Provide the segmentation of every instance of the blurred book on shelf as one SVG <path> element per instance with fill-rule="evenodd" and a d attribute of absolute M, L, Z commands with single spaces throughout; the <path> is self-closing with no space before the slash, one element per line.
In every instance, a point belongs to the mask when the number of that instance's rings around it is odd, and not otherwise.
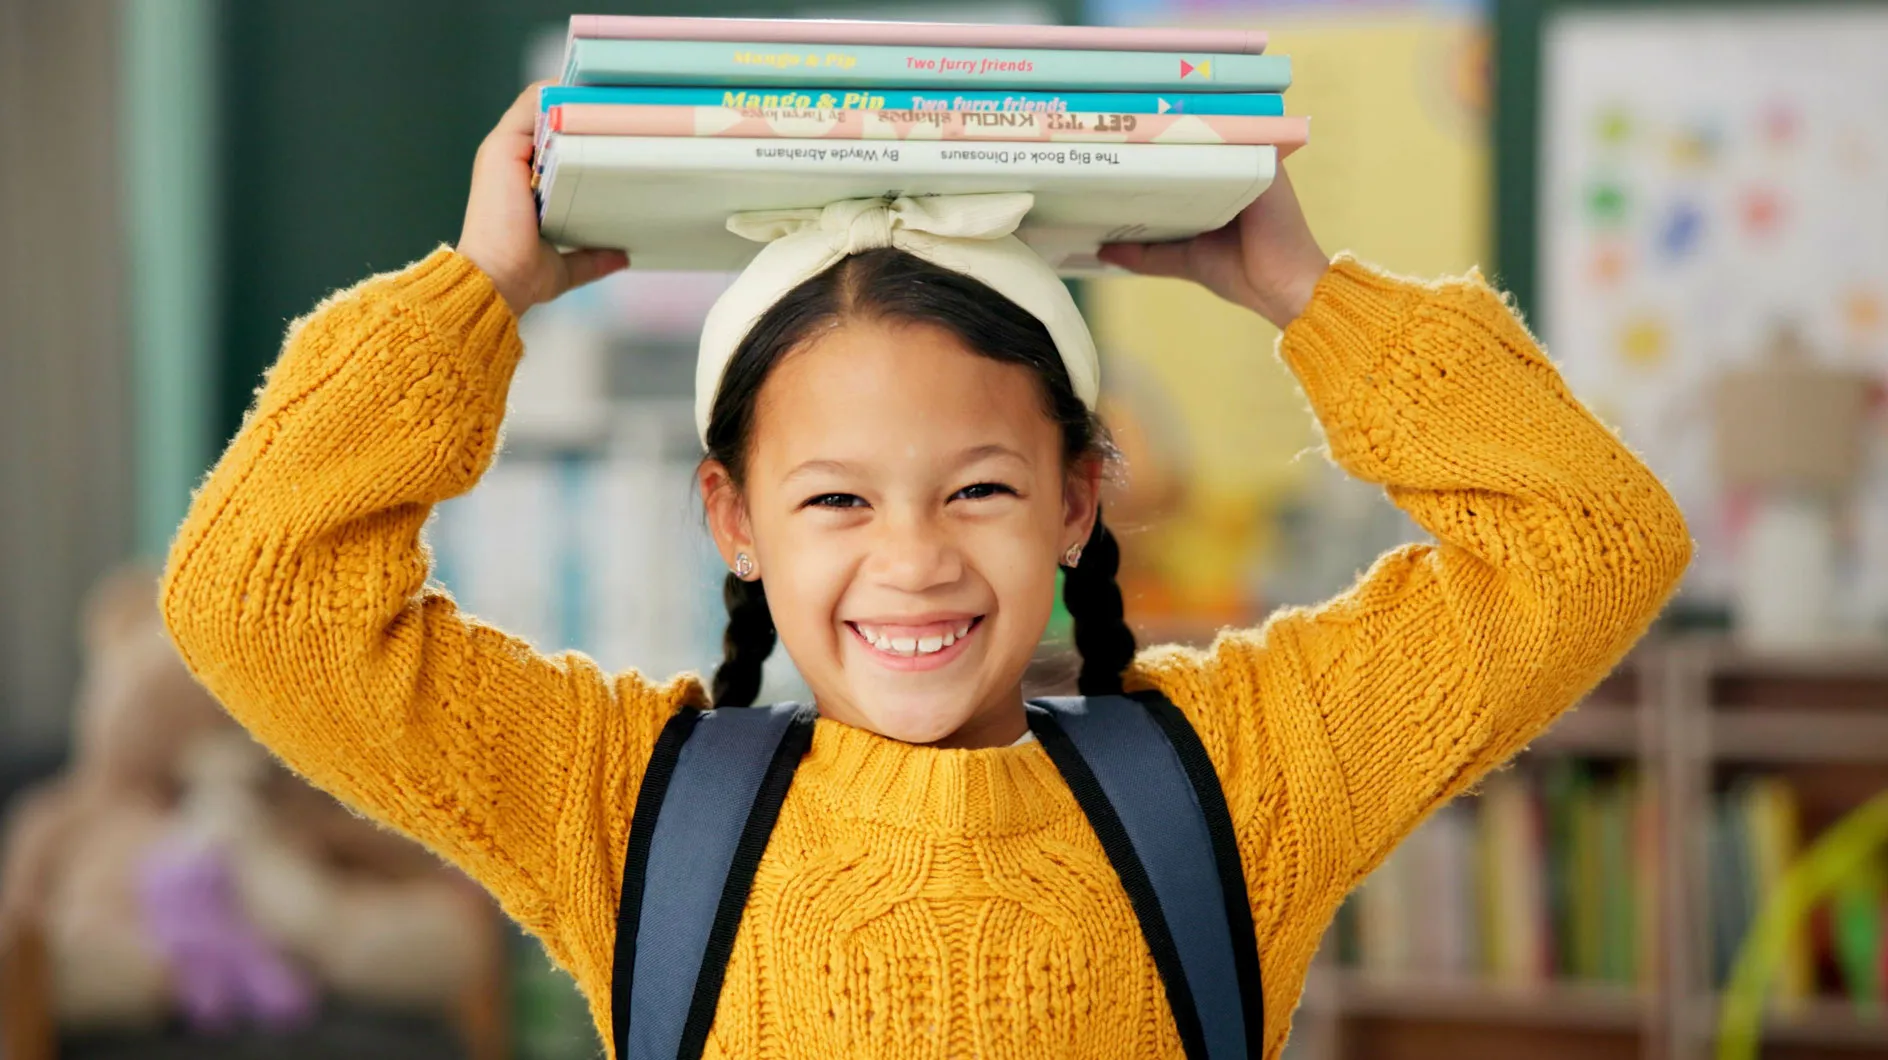
<path fill-rule="evenodd" d="M 1399 976 L 1480 979 L 1511 986 L 1539 985 L 1555 980 L 1578 980 L 1636 987 L 1648 984 L 1658 959 L 1651 943 L 1657 896 L 1657 806 L 1631 767 L 1600 768 L 1588 762 L 1556 757 L 1537 769 L 1504 771 L 1489 779 L 1478 796 L 1444 806 L 1397 848 L 1357 891 L 1340 916 L 1340 946 L 1347 962 L 1380 978 Z"/>
<path fill-rule="evenodd" d="M 1406 981 L 1484 982 L 1492 986 L 1542 988 L 1554 984 L 1606 984 L 1638 990 L 1657 989 L 1661 817 L 1656 797 L 1632 767 L 1554 757 L 1490 777 L 1479 795 L 1444 806 L 1395 850 L 1350 899 L 1338 918 L 1339 960 L 1379 984 Z M 1772 900 L 1804 842 L 1798 793 L 1786 777 L 1756 773 L 1738 775 L 1711 799 L 1704 835 L 1710 983 L 1721 990 L 1759 911 Z M 1873 869 L 1847 882 L 1792 933 L 1771 988 L 1772 1001 L 1784 1010 L 1802 1009 L 1816 998 L 1846 998 L 1860 1017 L 1880 1013 L 1888 1001 L 1882 969 L 1888 957 L 1888 854 L 1886 850 Z"/>

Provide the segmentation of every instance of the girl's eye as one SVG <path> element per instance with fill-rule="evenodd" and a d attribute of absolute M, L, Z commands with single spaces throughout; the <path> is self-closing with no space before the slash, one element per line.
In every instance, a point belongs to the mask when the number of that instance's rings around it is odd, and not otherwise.
<path fill-rule="evenodd" d="M 953 499 L 979 500 L 1005 494 L 1013 496 L 1018 495 L 1014 489 L 1003 484 L 986 482 L 974 484 L 964 488 L 953 495 Z"/>
<path fill-rule="evenodd" d="M 802 507 L 844 508 L 865 507 L 865 500 L 855 495 L 843 493 L 829 493 L 812 497 L 803 503 Z"/>

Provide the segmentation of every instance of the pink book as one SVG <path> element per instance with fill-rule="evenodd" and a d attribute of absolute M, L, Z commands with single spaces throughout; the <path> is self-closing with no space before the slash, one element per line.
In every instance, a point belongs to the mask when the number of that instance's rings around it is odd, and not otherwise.
<path fill-rule="evenodd" d="M 541 131 L 580 135 L 870 140 L 955 140 L 1011 142 L 1147 143 L 1276 145 L 1283 156 L 1308 141 L 1308 118 L 1271 116 L 1054 112 L 732 108 L 728 107 L 566 103 L 550 108 Z"/>
<path fill-rule="evenodd" d="M 860 45 L 929 45 L 933 46 L 1259 54 L 1265 50 L 1266 33 L 1254 30 L 950 23 L 853 20 L 710 18 L 674 16 L 572 15 L 568 38 L 595 38 Z"/>

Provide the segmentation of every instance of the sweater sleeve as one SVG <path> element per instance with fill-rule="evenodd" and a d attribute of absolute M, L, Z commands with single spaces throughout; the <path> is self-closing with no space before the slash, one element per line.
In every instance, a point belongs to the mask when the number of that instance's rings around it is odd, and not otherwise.
<path fill-rule="evenodd" d="M 359 811 L 410 834 L 484 884 L 567 965 L 608 951 L 608 939 L 555 938 L 558 905 L 600 901 L 621 870 L 603 852 L 621 850 L 638 776 L 665 718 L 700 689 L 691 679 L 656 686 L 631 673 L 609 679 L 582 655 L 544 656 L 522 641 L 462 615 L 444 592 L 426 585 L 430 560 L 419 533 L 434 503 L 469 490 L 493 458 L 509 382 L 522 351 L 513 316 L 477 266 L 444 248 L 404 271 L 379 277 L 337 294 L 296 325 L 244 425 L 198 493 L 172 549 L 161 595 L 165 621 L 190 667 L 233 715 L 292 768 Z"/>
<path fill-rule="evenodd" d="M 1408 283 L 1340 257 L 1279 345 L 1323 427 L 1330 457 L 1350 474 L 1376 484 L 1436 540 L 1385 553 L 1347 592 L 1316 608 L 1282 610 L 1257 630 L 1227 631 L 1206 651 L 1164 647 L 1142 654 L 1129 682 L 1163 689 L 1198 727 L 1228 791 L 1263 922 L 1317 905 L 1310 943 L 1339 899 L 1430 811 L 1523 747 L 1607 673 L 1655 618 L 1689 562 L 1691 543 L 1679 509 L 1652 473 L 1574 397 L 1508 305 L 1476 275 L 1430 284 Z"/>

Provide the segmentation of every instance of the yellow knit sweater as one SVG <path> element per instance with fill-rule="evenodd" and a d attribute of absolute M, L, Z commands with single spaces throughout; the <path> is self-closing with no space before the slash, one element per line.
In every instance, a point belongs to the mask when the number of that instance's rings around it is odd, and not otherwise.
<path fill-rule="evenodd" d="M 1381 485 L 1437 542 L 1390 551 L 1349 591 L 1318 609 L 1282 611 L 1258 630 L 1226 631 L 1209 649 L 1153 648 L 1138 656 L 1128 685 L 1160 688 L 1197 727 L 1225 786 L 1247 875 L 1266 991 L 1266 1057 L 1278 1056 L 1313 952 L 1342 896 L 1431 810 L 1518 750 L 1611 668 L 1659 611 L 1690 558 L 1683 518 L 1655 477 L 1573 397 L 1506 304 L 1477 277 L 1420 286 L 1340 258 L 1280 345 L 1325 429 L 1332 458 L 1353 475 Z M 432 504 L 470 489 L 492 458 L 519 345 L 513 316 L 477 267 L 447 250 L 333 296 L 296 325 L 253 410 L 197 497 L 171 553 L 162 600 L 169 627 L 191 667 L 237 718 L 309 780 L 416 838 L 482 882 L 579 982 L 607 1042 L 614 917 L 634 796 L 658 731 L 678 706 L 706 702 L 697 678 L 606 674 L 581 654 L 548 655 L 462 613 L 428 579 L 421 529 Z M 1181 1057 L 1161 985 L 1126 896 L 1073 798 L 1038 744 L 970 751 L 910 746 L 821 719 L 754 884 L 706 1051 L 709 1057 Z"/>

